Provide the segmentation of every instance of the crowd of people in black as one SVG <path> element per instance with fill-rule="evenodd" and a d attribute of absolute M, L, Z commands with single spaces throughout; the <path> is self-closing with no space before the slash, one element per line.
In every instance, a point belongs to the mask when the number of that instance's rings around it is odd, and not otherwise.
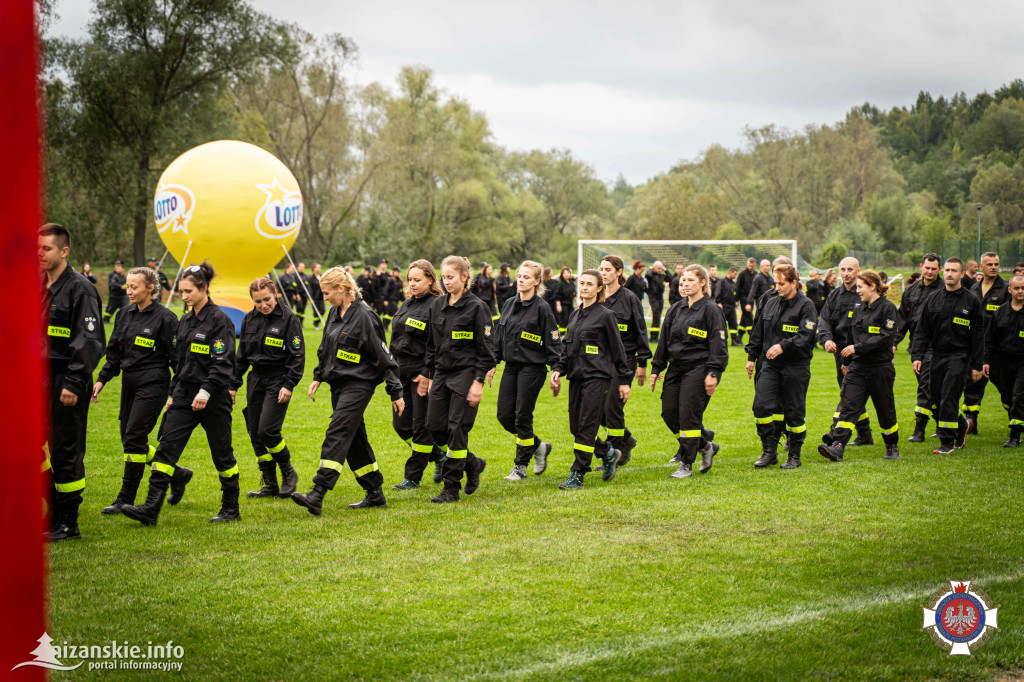
<path fill-rule="evenodd" d="M 121 374 L 119 417 L 124 466 L 121 490 L 102 512 L 156 525 L 164 505 L 179 505 L 194 474 L 178 462 L 197 425 L 204 429 L 222 492 L 221 506 L 211 523 L 240 520 L 239 470 L 230 435 L 236 394 L 246 386 L 244 419 L 262 485 L 249 498 L 287 498 L 317 516 L 347 465 L 365 494 L 351 508 L 386 507 L 383 477 L 365 427 L 365 413 L 380 383 L 390 398 L 394 430 L 409 450 L 398 492 L 418 489 L 430 463 L 441 490 L 431 501 L 450 504 L 478 490 L 487 461 L 472 450 L 470 436 L 485 388 L 503 362 L 495 417 L 515 441 L 507 482 L 545 473 L 553 446 L 534 430 L 535 405 L 545 383 L 557 397 L 568 378 L 568 430 L 573 438 L 572 465 L 560 489 L 583 489 L 586 473 L 596 470 L 607 483 L 632 459 L 638 440 L 625 415 L 634 382 L 653 391 L 662 380 L 661 417 L 677 443 L 672 478 L 683 479 L 710 471 L 720 447 L 704 416 L 730 361 L 729 344 L 744 347 L 747 377 L 754 381 L 753 418 L 762 449 L 753 467 L 770 467 L 799 468 L 807 435 L 806 402 L 812 354 L 818 346 L 834 356 L 839 402 L 816 450 L 830 462 L 842 462 L 847 448 L 875 444 L 866 401 L 872 401 L 887 460 L 900 458 L 894 389 L 896 348 L 907 338 L 918 389 L 912 442 L 924 442 L 929 420 L 936 421 L 937 454 L 951 454 L 978 430 L 982 396 L 991 381 L 1010 417 L 1006 447 L 1018 447 L 1024 428 L 1024 264 L 1002 280 L 998 254 L 985 253 L 975 274 L 959 259 L 927 254 L 898 307 L 888 299 L 888 278 L 848 258 L 823 276 L 814 270 L 805 285 L 789 258 L 747 262 L 745 269 L 730 267 L 722 278 L 715 266 L 677 263 L 671 276 L 663 264 L 634 262 L 628 277 L 622 258 L 607 254 L 596 269 L 554 271 L 533 260 L 494 269 L 452 254 L 437 269 L 424 259 L 402 270 L 383 261 L 355 276 L 350 267 L 288 266 L 279 278 L 259 277 L 249 285 L 253 305 L 239 331 L 209 295 L 215 271 L 209 263 L 184 267 L 171 287 L 155 262 L 126 271 L 120 262 L 111 274 L 107 313 L 114 316 L 109 340 L 101 320 L 102 303 L 88 267 L 80 274 L 68 265 L 71 237 L 64 227 L 49 223 L 38 232 L 50 376 L 51 426 L 44 468 L 53 478 L 51 541 L 79 538 L 78 511 L 86 481 L 84 464 L 88 407 Z M 324 326 L 307 395 L 313 401 L 324 382 L 329 386 L 330 415 L 311 489 L 303 494 L 285 435 L 287 411 L 307 363 L 302 315 L 309 306 Z M 178 291 L 187 310 L 180 319 L 161 303 L 164 291 Z M 135 504 L 147 467 L 151 470 L 145 500 Z M 669 307 L 662 318 L 664 289 L 669 289 Z M 649 326 L 641 303 L 646 296 L 651 313 Z"/>

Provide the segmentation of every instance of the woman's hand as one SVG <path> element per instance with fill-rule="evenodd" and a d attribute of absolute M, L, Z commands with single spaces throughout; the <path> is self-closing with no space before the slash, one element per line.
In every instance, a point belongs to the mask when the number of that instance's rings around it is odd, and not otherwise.
<path fill-rule="evenodd" d="M 852 356 L 855 352 L 854 346 L 852 344 L 843 348 L 841 352 L 841 356 L 845 358 Z"/>
<path fill-rule="evenodd" d="M 719 379 L 708 375 L 705 378 L 705 390 L 708 396 L 713 396 L 719 383 Z"/>
<path fill-rule="evenodd" d="M 237 391 L 235 390 L 229 390 L 229 394 L 231 399 L 231 404 L 234 405 L 236 404 L 236 397 Z"/>
<path fill-rule="evenodd" d="M 277 403 L 281 404 L 289 402 L 292 395 L 292 391 L 284 387 L 282 387 L 279 391 Z"/>
<path fill-rule="evenodd" d="M 766 353 L 766 359 L 774 359 L 783 353 L 783 350 L 780 344 L 776 344 L 771 346 Z"/>
<path fill-rule="evenodd" d="M 393 411 L 397 413 L 400 417 L 403 414 L 405 407 L 404 397 L 400 397 L 397 399 L 392 401 L 392 405 Z"/>
<path fill-rule="evenodd" d="M 492 386 L 492 379 L 496 371 L 496 367 L 488 371 L 486 375 L 487 386 L 490 387 Z"/>
<path fill-rule="evenodd" d="M 467 401 L 471 407 L 477 407 L 482 399 L 483 384 L 475 379 L 467 395 Z"/>
<path fill-rule="evenodd" d="M 308 395 L 311 401 L 315 401 L 315 394 L 319 387 L 321 382 L 317 381 L 314 381 L 310 383 L 308 390 Z"/>
<path fill-rule="evenodd" d="M 655 373 L 652 371 L 650 378 L 649 386 L 651 391 L 654 393 L 657 381 L 661 378 L 660 374 Z"/>
<path fill-rule="evenodd" d="M 628 400 L 630 396 L 631 385 L 625 384 L 619 386 L 619 396 L 624 405 Z"/>
<path fill-rule="evenodd" d="M 92 403 L 98 403 L 98 397 L 100 393 L 104 386 L 103 382 L 95 382 L 92 392 L 91 399 Z"/>
<path fill-rule="evenodd" d="M 428 394 L 432 383 L 430 379 L 421 375 L 417 375 L 412 381 L 417 384 L 417 394 L 421 397 L 426 397 Z"/>
<path fill-rule="evenodd" d="M 554 397 L 557 397 L 559 393 L 561 384 L 561 379 L 559 371 L 554 371 L 551 375 L 549 385 L 552 391 Z"/>
<path fill-rule="evenodd" d="M 748 375 L 748 379 L 751 379 L 753 375 L 755 370 L 755 366 L 756 366 L 754 361 L 748 361 L 746 365 L 746 370 Z"/>

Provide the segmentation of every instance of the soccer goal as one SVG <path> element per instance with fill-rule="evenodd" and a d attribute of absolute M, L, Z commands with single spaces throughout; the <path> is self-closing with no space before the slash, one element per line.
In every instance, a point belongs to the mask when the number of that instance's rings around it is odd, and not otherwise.
<path fill-rule="evenodd" d="M 686 264 L 717 265 L 721 277 L 731 265 L 741 270 L 745 267 L 748 258 L 773 260 L 779 256 L 787 256 L 799 267 L 809 267 L 799 257 L 796 240 L 578 240 L 578 273 L 589 268 L 597 268 L 605 255 L 617 255 L 623 260 L 627 274 L 631 273 L 633 261 L 640 260 L 649 268 L 655 260 L 660 260 L 670 273 L 678 263 Z"/>

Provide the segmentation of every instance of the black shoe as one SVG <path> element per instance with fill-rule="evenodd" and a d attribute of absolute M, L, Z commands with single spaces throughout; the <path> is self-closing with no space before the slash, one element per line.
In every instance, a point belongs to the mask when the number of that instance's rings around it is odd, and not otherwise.
<path fill-rule="evenodd" d="M 742 341 L 735 337 L 733 337 L 732 343 L 732 347 L 733 346 L 743 347 L 745 345 Z"/>
<path fill-rule="evenodd" d="M 819 444 L 817 449 L 820 454 L 827 459 L 833 462 L 842 462 L 844 454 L 844 447 L 842 443 L 834 442 L 831 445 Z"/>
<path fill-rule="evenodd" d="M 466 482 L 464 490 L 467 495 L 471 495 L 479 488 L 480 482 L 480 477 L 486 466 L 486 460 L 478 456 L 474 461 L 475 466 L 471 469 L 467 467 L 466 472 Z"/>
<path fill-rule="evenodd" d="M 620 467 L 624 466 L 630 461 L 632 449 L 637 445 L 637 439 L 631 435 L 623 449 L 620 452 L 617 462 L 617 466 Z"/>
<path fill-rule="evenodd" d="M 444 455 L 441 458 L 435 461 L 435 470 L 433 476 L 433 481 L 436 483 L 441 483 L 443 479 L 443 466 L 448 456 Z"/>
<path fill-rule="evenodd" d="M 619 457 L 620 451 L 614 448 L 609 447 L 606 454 L 603 458 L 604 463 L 602 473 L 602 480 L 606 482 L 611 481 L 615 476 L 617 469 L 617 462 Z"/>
<path fill-rule="evenodd" d="M 872 433 L 869 431 L 865 433 L 858 433 L 855 439 L 847 445 L 851 447 L 868 446 L 874 445 Z"/>
<path fill-rule="evenodd" d="M 431 499 L 431 503 L 445 503 L 458 502 L 460 499 L 460 495 L 459 490 L 451 488 L 444 488 L 441 493 Z"/>
<path fill-rule="evenodd" d="M 824 433 L 821 438 L 822 442 L 826 445 L 830 446 L 835 442 L 835 438 L 832 432 Z"/>
<path fill-rule="evenodd" d="M 155 526 L 166 495 L 167 486 L 166 481 L 162 484 L 154 484 L 151 479 L 146 501 L 140 506 L 122 506 L 121 513 L 128 518 L 138 521 L 147 526 Z"/>
<path fill-rule="evenodd" d="M 78 511 L 81 498 L 78 499 L 68 504 L 66 509 L 64 509 L 59 523 L 55 529 L 49 534 L 47 538 L 49 542 L 56 542 L 74 539 L 81 539 L 81 536 L 78 525 Z"/>
<path fill-rule="evenodd" d="M 239 521 L 241 519 L 238 500 L 239 496 L 239 488 L 229 488 L 222 491 L 222 503 L 221 508 L 217 515 L 209 519 L 209 523 L 220 522 Z"/>
<path fill-rule="evenodd" d="M 121 513 L 121 507 L 127 505 L 134 505 L 138 489 L 146 467 L 145 463 L 126 462 L 124 468 L 124 475 L 122 481 L 122 486 L 114 502 L 109 506 L 102 509 L 101 513 L 105 515 L 115 515 Z"/>
<path fill-rule="evenodd" d="M 907 440 L 911 443 L 923 443 L 925 440 L 925 438 L 923 430 L 915 430 L 911 436 Z"/>
<path fill-rule="evenodd" d="M 701 474 L 707 473 L 712 468 L 714 456 L 719 452 L 721 446 L 716 443 L 710 441 L 703 452 L 701 452 L 702 459 L 701 464 L 698 470 Z"/>
<path fill-rule="evenodd" d="M 417 489 L 421 486 L 420 481 L 415 481 L 408 479 L 403 478 L 401 482 L 392 486 L 392 490 L 401 490 L 401 491 Z"/>
<path fill-rule="evenodd" d="M 299 505 L 304 507 L 312 514 L 318 516 L 322 515 L 322 506 L 324 497 L 328 490 L 325 486 L 317 484 L 307 493 L 292 492 L 291 499 Z"/>
<path fill-rule="evenodd" d="M 966 436 L 968 432 L 968 426 L 969 422 L 965 419 L 961 419 L 958 424 L 954 444 L 954 449 L 964 449 L 966 442 Z"/>
<path fill-rule="evenodd" d="M 288 460 L 276 462 L 281 472 L 281 485 L 279 495 L 282 498 L 290 497 L 292 493 L 296 492 L 298 483 L 298 475 L 291 463 L 290 455 Z"/>
<path fill-rule="evenodd" d="M 798 446 L 793 446 L 788 449 L 786 461 L 779 467 L 783 469 L 793 469 L 801 467 L 801 448 Z"/>
<path fill-rule="evenodd" d="M 179 503 L 183 497 L 186 487 L 193 477 L 194 473 L 192 470 L 184 467 L 176 467 L 175 471 L 171 479 L 169 492 L 166 497 L 167 503 L 173 506 Z"/>
<path fill-rule="evenodd" d="M 951 454 L 955 451 L 954 444 L 941 444 L 937 449 L 933 450 L 933 454 L 946 455 Z"/>
<path fill-rule="evenodd" d="M 380 486 L 375 488 L 367 491 L 364 499 L 358 502 L 349 504 L 348 507 L 355 509 L 375 507 L 386 507 L 387 505 L 385 497 Z"/>
<path fill-rule="evenodd" d="M 765 444 L 761 455 L 758 460 L 754 463 L 754 468 L 765 468 L 778 463 L 778 454 L 775 446 L 770 446 Z"/>
<path fill-rule="evenodd" d="M 892 444 L 894 445 L 886 445 L 886 453 L 884 459 L 892 460 L 899 459 L 900 455 L 898 445 Z"/>
<path fill-rule="evenodd" d="M 246 494 L 248 498 L 277 497 L 280 495 L 280 489 L 277 482 L 276 471 L 276 466 L 274 462 L 265 462 L 261 461 L 259 466 L 263 485 L 258 491 L 251 491 Z"/>
<path fill-rule="evenodd" d="M 1002 447 L 1007 448 L 1016 448 L 1020 446 L 1020 442 L 1019 438 L 1010 437 L 1003 445 Z"/>

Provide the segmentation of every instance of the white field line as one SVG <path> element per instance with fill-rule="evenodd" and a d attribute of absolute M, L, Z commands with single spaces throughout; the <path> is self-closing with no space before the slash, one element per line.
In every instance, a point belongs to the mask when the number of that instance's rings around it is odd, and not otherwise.
<path fill-rule="evenodd" d="M 941 585 L 941 581 L 926 588 L 892 590 L 867 598 L 851 601 L 841 606 L 814 608 L 800 607 L 784 615 L 721 625 L 705 623 L 688 631 L 637 637 L 614 645 L 568 652 L 551 661 L 541 661 L 519 668 L 480 675 L 476 678 L 520 678 L 548 673 L 564 673 L 566 668 L 584 666 L 623 655 L 682 644 L 705 638 L 728 638 L 780 629 L 826 618 L 834 615 L 859 612 L 897 603 L 921 604 Z M 991 593 L 987 588 L 991 585 L 1024 579 L 1024 566 L 1013 573 L 977 578 L 973 581 Z"/>

